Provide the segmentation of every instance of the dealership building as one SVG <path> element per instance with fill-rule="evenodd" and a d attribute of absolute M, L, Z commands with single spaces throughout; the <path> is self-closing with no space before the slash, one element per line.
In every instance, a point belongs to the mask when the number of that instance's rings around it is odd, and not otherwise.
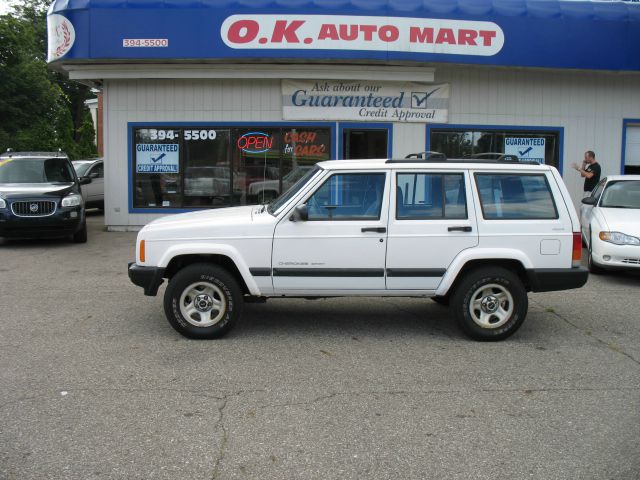
<path fill-rule="evenodd" d="M 49 63 L 72 78 L 102 90 L 105 169 L 105 222 L 110 229 L 134 229 L 159 216 L 177 212 L 266 201 L 284 191 L 318 160 L 400 157 L 416 152 L 439 151 L 453 159 L 488 152 L 509 154 L 558 167 L 577 205 L 582 195 L 583 181 L 571 165 L 593 149 L 604 174 L 640 173 L 640 3 L 549 0 L 55 0 L 48 11 Z"/>

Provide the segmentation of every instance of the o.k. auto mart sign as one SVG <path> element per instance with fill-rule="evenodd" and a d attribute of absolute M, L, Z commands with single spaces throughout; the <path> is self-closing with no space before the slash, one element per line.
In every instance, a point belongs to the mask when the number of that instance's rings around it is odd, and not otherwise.
<path fill-rule="evenodd" d="M 287 120 L 340 120 L 430 123 L 448 123 L 448 113 L 450 84 L 404 83 L 394 82 L 321 80 L 282 80 L 283 118 Z"/>

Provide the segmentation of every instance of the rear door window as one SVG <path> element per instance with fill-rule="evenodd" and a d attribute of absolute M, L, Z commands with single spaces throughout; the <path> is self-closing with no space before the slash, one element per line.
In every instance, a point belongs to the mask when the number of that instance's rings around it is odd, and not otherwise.
<path fill-rule="evenodd" d="M 542 174 L 513 174 L 491 173 L 476 173 L 475 176 L 484 218 L 490 220 L 517 219 L 558 219 L 558 214 L 546 176 Z"/>
<path fill-rule="evenodd" d="M 436 173 L 397 173 L 396 202 L 396 218 L 400 220 L 435 219 L 467 219 L 465 184 L 463 173 L 444 174 Z"/>

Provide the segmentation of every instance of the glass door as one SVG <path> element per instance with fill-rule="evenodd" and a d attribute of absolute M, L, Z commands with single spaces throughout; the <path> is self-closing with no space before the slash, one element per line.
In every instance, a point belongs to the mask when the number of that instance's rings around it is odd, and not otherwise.
<path fill-rule="evenodd" d="M 390 142 L 389 137 L 390 133 L 388 128 L 361 128 L 348 126 L 341 129 L 342 141 L 341 159 L 348 159 L 388 158 L 390 154 L 389 149 Z"/>

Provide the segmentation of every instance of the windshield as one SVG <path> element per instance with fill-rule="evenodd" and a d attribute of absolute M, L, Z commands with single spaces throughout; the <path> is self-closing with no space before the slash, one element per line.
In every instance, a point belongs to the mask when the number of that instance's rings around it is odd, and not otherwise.
<path fill-rule="evenodd" d="M 271 215 L 278 210 L 297 194 L 300 189 L 314 176 L 315 176 L 318 171 L 323 170 L 318 166 L 312 168 L 280 196 L 270 203 L 267 210 Z"/>
<path fill-rule="evenodd" d="M 600 206 L 604 208 L 623 208 L 640 209 L 640 181 L 622 180 L 620 181 L 613 181 L 608 184 L 603 193 Z"/>
<path fill-rule="evenodd" d="M 74 181 L 74 176 L 68 161 L 63 158 L 21 158 L 19 159 L 8 159 L 0 160 L 0 183 L 70 183 Z"/>
<path fill-rule="evenodd" d="M 78 177 L 86 176 L 86 173 L 89 169 L 92 166 L 93 162 L 73 162 L 73 166 L 76 172 Z"/>

